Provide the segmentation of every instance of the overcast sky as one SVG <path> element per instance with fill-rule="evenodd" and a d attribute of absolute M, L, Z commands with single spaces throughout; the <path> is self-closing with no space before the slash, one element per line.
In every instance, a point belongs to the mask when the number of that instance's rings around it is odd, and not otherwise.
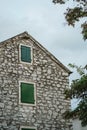
<path fill-rule="evenodd" d="M 31 35 L 38 41 L 46 48 L 57 58 L 65 65 L 67 66 L 70 63 L 74 63 L 78 65 L 85 65 L 87 62 L 86 58 L 87 56 L 87 44 L 86 40 L 85 43 L 82 38 L 80 24 L 75 24 L 78 25 L 74 28 L 72 27 L 68 27 L 64 18 L 64 13 L 66 9 L 66 7 L 71 6 L 75 6 L 75 5 L 71 3 L 66 3 L 68 4 L 63 6 L 59 5 L 56 5 L 52 3 L 52 0 L 7 0 L 0 0 L 0 42 L 9 38 L 25 31 L 26 31 Z M 76 77 L 74 76 L 76 75 L 72 76 L 70 77 L 72 78 Z"/>

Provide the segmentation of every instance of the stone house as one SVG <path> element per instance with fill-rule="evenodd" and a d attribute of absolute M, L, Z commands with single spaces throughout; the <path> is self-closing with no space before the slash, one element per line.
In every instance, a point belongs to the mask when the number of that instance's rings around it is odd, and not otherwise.
<path fill-rule="evenodd" d="M 63 119 L 62 115 L 66 109 L 70 108 L 70 102 L 69 100 L 65 100 L 64 91 L 69 85 L 69 81 L 68 78 L 70 73 L 71 73 L 69 69 L 67 68 L 49 52 L 39 43 L 31 36 L 26 32 L 24 32 L 3 42 L 0 43 L 0 130 L 71 130 L 70 128 L 71 122 L 68 120 Z"/>

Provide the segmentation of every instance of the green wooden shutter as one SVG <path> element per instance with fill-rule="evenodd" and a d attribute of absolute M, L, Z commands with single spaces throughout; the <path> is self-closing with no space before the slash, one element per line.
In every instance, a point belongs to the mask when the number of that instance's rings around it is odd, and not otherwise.
<path fill-rule="evenodd" d="M 27 61 L 30 62 L 31 62 L 31 48 L 30 47 L 26 47 L 26 53 Z"/>
<path fill-rule="evenodd" d="M 32 48 L 28 47 L 21 45 L 21 61 L 26 62 L 31 62 L 31 49 Z"/>
<path fill-rule="evenodd" d="M 25 46 L 21 46 L 21 59 L 22 61 L 26 61 L 26 47 Z"/>
<path fill-rule="evenodd" d="M 35 103 L 34 96 L 34 84 L 22 83 L 21 84 L 21 102 L 23 103 L 27 103 L 34 104 Z"/>

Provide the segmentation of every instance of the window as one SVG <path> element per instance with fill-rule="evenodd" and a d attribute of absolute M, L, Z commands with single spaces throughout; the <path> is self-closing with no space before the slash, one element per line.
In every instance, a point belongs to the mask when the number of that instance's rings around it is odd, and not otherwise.
<path fill-rule="evenodd" d="M 20 89 L 19 93 L 20 97 L 20 103 L 23 103 L 35 105 L 35 84 L 32 83 L 20 82 Z"/>
<path fill-rule="evenodd" d="M 20 47 L 21 54 L 20 52 L 20 58 L 22 62 L 24 62 L 31 63 L 31 59 L 32 61 L 31 56 L 31 47 L 22 45 Z"/>

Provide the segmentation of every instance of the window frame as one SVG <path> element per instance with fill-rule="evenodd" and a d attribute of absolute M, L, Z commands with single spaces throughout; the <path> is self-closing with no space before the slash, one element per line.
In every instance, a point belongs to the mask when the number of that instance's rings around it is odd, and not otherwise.
<path fill-rule="evenodd" d="M 32 64 L 33 62 L 33 51 L 32 46 L 21 43 L 19 46 L 19 59 L 20 63 L 27 64 Z M 31 62 L 25 62 L 21 60 L 21 46 L 29 47 L 31 50 Z"/>
<path fill-rule="evenodd" d="M 22 130 L 22 128 L 33 129 L 37 130 L 37 128 L 35 127 L 24 126 L 20 126 L 20 130 Z"/>
<path fill-rule="evenodd" d="M 19 81 L 19 104 L 22 105 L 35 106 L 36 106 L 36 84 L 34 82 L 26 81 Z M 35 103 L 34 104 L 28 103 L 22 103 L 21 100 L 21 83 L 33 84 L 34 86 L 34 95 Z"/>

